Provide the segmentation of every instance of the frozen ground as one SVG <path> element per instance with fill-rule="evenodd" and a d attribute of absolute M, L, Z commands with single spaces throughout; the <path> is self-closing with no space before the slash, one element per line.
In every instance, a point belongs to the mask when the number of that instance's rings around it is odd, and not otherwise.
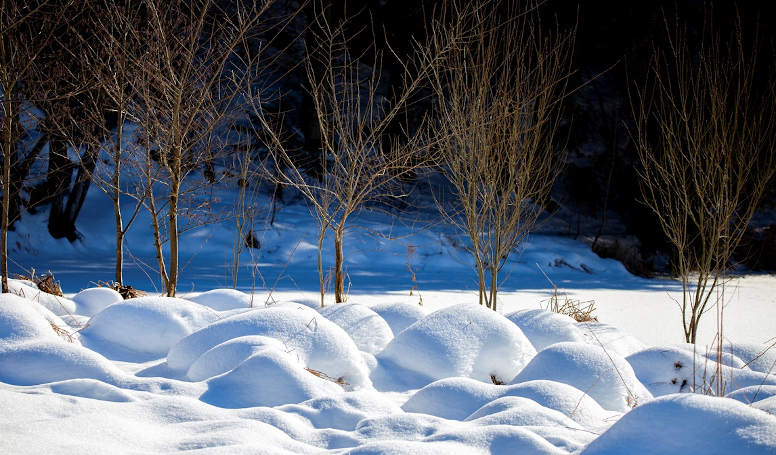
<path fill-rule="evenodd" d="M 263 234 L 262 249 L 243 252 L 237 290 L 228 290 L 233 232 L 229 223 L 206 226 L 186 233 L 179 299 L 157 298 L 151 265 L 147 220 L 140 219 L 127 242 L 133 256 L 124 281 L 149 292 L 149 297 L 127 301 L 94 283 L 112 280 L 112 221 L 98 195 L 92 194 L 78 225 L 85 241 L 74 245 L 45 236 L 45 214 L 27 215 L 12 236 L 12 258 L 25 268 L 54 272 L 68 297 L 55 299 L 18 280 L 12 283 L 19 296 L 0 295 L 0 453 L 436 453 L 704 453 L 776 453 L 776 348 L 765 352 L 776 334 L 776 278 L 756 275 L 731 282 L 725 289 L 725 353 L 720 369 L 706 349 L 716 335 L 713 312 L 703 321 L 698 349 L 683 345 L 675 282 L 632 277 L 616 261 L 599 259 L 586 245 L 559 236 L 535 235 L 513 265 L 496 313 L 476 305 L 472 275 L 459 241 L 441 226 L 395 242 L 353 235 L 348 245 L 349 303 L 318 308 L 314 236 L 303 206 L 288 206 Z M 580 323 L 542 309 L 551 288 L 548 278 L 575 299 L 594 300 L 599 323 Z M 358 223 L 374 228 L 386 229 L 385 217 L 365 214 Z M 726 398 L 702 395 L 720 382 Z M 406 262 L 415 272 L 418 287 L 410 294 L 413 283 Z M 394 234 L 410 233 L 408 228 L 394 227 Z M 408 244 L 416 247 L 408 259 Z"/>

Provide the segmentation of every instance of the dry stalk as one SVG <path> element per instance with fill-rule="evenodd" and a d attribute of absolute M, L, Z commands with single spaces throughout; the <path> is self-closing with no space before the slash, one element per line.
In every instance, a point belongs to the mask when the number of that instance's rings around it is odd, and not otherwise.
<path fill-rule="evenodd" d="M 329 376 L 322 372 L 306 367 L 305 366 L 305 370 L 316 376 L 320 378 L 334 383 L 341 386 L 345 391 L 349 390 L 346 388 L 351 385 L 343 380 L 343 378 L 333 378 Z"/>

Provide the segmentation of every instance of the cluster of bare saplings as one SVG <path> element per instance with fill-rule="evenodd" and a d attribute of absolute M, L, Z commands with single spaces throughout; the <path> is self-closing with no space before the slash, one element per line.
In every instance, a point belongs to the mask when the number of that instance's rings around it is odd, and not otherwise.
<path fill-rule="evenodd" d="M 351 21 L 331 19 L 329 0 L 289 7 L 289 2 L 124 0 L 111 3 L 2 0 L 0 65 L 2 90 L 3 191 L 1 252 L 3 291 L 7 291 L 7 231 L 32 196 L 51 203 L 51 216 L 72 223 L 84 199 L 75 186 L 90 181 L 113 200 L 116 231 L 116 283 L 122 283 L 123 238 L 141 210 L 151 214 L 159 271 L 166 296 L 177 294 L 179 235 L 207 211 L 198 195 L 218 178 L 214 163 L 230 162 L 239 187 L 234 255 L 238 257 L 257 215 L 247 183 L 259 179 L 297 190 L 316 219 L 321 306 L 325 297 L 327 276 L 322 259 L 326 235 L 334 238 L 333 292 L 336 303 L 346 300 L 343 245 L 355 215 L 385 199 L 408 197 L 405 181 L 425 171 L 439 172 L 449 180 L 449 193 L 434 193 L 442 218 L 465 237 L 477 277 L 480 303 L 496 311 L 499 288 L 508 277 L 507 261 L 536 224 L 565 156 L 558 137 L 562 101 L 573 89 L 568 86 L 575 33 L 543 28 L 536 8 L 508 0 L 442 1 L 426 18 L 426 37 L 417 40 L 407 56 L 376 48 L 377 30 L 353 29 Z M 700 317 L 713 306 L 713 293 L 723 284 L 729 260 L 774 174 L 773 83 L 755 84 L 757 45 L 748 50 L 738 32 L 729 37 L 710 32 L 698 50 L 690 50 L 677 24 L 670 49 L 657 49 L 647 82 L 632 93 L 633 139 L 640 153 L 643 201 L 656 213 L 675 250 L 677 269 L 686 293 L 681 305 L 687 342 L 694 342 Z M 282 109 L 274 109 L 285 94 L 276 82 L 301 69 L 316 129 L 304 141 L 316 138 L 319 154 L 304 153 L 288 139 Z M 67 149 L 82 150 L 74 189 L 66 201 L 57 179 L 26 199 L 20 196 L 34 162 L 41 158 L 44 145 L 48 144 L 48 173 L 72 175 Z M 393 66 L 391 91 L 384 90 L 383 53 L 402 63 Z M 304 55 L 289 66 L 286 55 L 301 43 Z M 274 40 L 279 30 L 297 30 L 297 40 Z M 354 51 L 353 41 L 371 40 L 370 52 Z M 110 155 L 110 167 L 102 169 L 97 157 L 100 150 Z M 121 200 L 134 200 L 134 211 L 122 213 Z"/>

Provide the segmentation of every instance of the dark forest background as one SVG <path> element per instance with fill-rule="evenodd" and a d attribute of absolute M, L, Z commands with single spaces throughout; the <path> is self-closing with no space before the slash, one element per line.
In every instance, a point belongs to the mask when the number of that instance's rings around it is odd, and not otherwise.
<path fill-rule="evenodd" d="M 645 275 L 669 269 L 671 252 L 654 215 L 641 202 L 637 173 L 640 163 L 631 136 L 633 128 L 630 94 L 644 83 L 655 50 L 669 47 L 674 26 L 686 27 L 690 46 L 698 43 L 710 27 L 726 37 L 740 27 L 746 40 L 759 44 L 759 62 L 763 72 L 771 72 L 776 61 L 776 2 L 750 0 L 713 2 L 700 0 L 672 1 L 547 0 L 536 6 L 545 31 L 576 29 L 569 97 L 564 99 L 564 122 L 557 147 L 567 152 L 566 164 L 554 187 L 551 201 L 544 201 L 544 208 L 563 220 L 563 235 L 587 240 L 598 254 L 619 258 L 635 273 Z M 96 151 L 86 148 L 78 160 L 66 149 L 100 128 L 114 129 L 118 120 L 105 96 L 87 84 L 96 62 L 84 59 L 81 49 L 102 40 L 92 25 L 115 4 L 107 0 L 68 2 L 32 2 L 29 8 L 41 7 L 40 13 L 62 14 L 64 20 L 39 23 L 38 35 L 47 33 L 58 38 L 47 42 L 34 61 L 39 75 L 45 75 L 31 96 L 47 118 L 31 136 L 37 141 L 25 158 L 2 164 L 10 168 L 10 218 L 15 221 L 21 212 L 50 205 L 49 231 L 53 237 L 77 241 L 76 219 L 90 185 L 89 174 L 95 169 Z M 305 38 L 316 32 L 313 17 L 324 13 L 331 24 L 347 20 L 350 30 L 360 32 L 364 38 L 351 41 L 354 53 L 383 52 L 384 90 L 389 94 L 402 71 L 400 59 L 412 53 L 414 44 L 424 40 L 429 17 L 440 2 L 433 0 L 327 0 L 302 4 L 298 1 L 280 0 L 273 8 L 279 18 L 301 9 L 284 27 L 268 27 L 262 39 L 271 44 L 264 52 L 282 53 L 282 58 L 272 59 L 282 77 L 275 84 L 280 96 L 261 107 L 276 114 L 289 149 L 297 150 L 298 163 L 313 178 L 317 175 L 315 155 L 321 152 L 315 113 L 306 85 L 308 76 L 301 62 L 306 56 Z M 776 269 L 776 227 L 763 215 L 751 230 L 736 258 L 752 269 Z M 47 153 L 48 171 L 44 178 L 24 183 L 35 159 Z M 396 130 L 419 121 L 427 107 L 421 99 L 395 126 Z M 10 53 L 19 45 L 4 34 L 2 46 Z M 774 207 L 773 187 L 762 208 L 764 214 Z M 278 186 L 274 197 L 289 199 Z M 205 162 L 204 176 L 212 171 Z"/>

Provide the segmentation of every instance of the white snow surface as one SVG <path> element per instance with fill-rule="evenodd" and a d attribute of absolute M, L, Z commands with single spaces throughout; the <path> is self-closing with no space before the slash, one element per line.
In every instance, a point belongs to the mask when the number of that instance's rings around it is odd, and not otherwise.
<path fill-rule="evenodd" d="M 626 357 L 600 346 L 577 325 L 543 310 L 507 316 L 468 302 L 444 307 L 427 314 L 394 336 L 388 323 L 370 307 L 356 303 L 333 304 L 318 310 L 289 301 L 246 309 L 243 295 L 219 291 L 202 300 L 221 310 L 188 300 L 153 297 L 123 300 L 104 306 L 74 338 L 60 336 L 49 322 L 66 323 L 37 302 L 12 295 L 0 295 L 0 405 L 6 411 L 0 415 L 0 452 L 30 454 L 72 451 L 87 453 L 163 453 L 201 450 L 207 453 L 386 453 L 493 453 L 561 454 L 566 453 L 674 453 L 774 453 L 776 449 L 776 374 L 729 366 L 733 354 L 721 364 L 728 398 L 701 395 L 680 381 L 693 381 L 692 361 L 706 369 L 695 368 L 695 382 L 709 381 L 703 374 L 714 361 L 681 345 L 646 347 Z M 592 329 L 607 343 L 626 351 L 635 349 L 632 339 L 602 323 Z M 547 346 L 537 352 L 524 333 L 541 334 Z M 96 293 L 88 306 L 74 299 L 83 310 L 105 304 Z M 759 347 L 744 344 L 737 351 L 747 359 Z"/>
<path fill-rule="evenodd" d="M 112 280 L 113 223 L 109 201 L 100 191 L 90 191 L 77 223 L 83 241 L 51 240 L 46 231 L 46 210 L 24 214 L 9 238 L 14 262 L 55 273 L 67 297 L 45 295 L 30 281 L 10 280 L 12 293 L 0 298 L 0 454 L 69 453 L 122 454 L 191 453 L 238 454 L 552 454 L 575 453 L 682 454 L 776 453 L 776 277 L 763 275 L 742 277 L 727 284 L 722 365 L 716 369 L 714 309 L 702 319 L 696 347 L 684 346 L 676 281 L 631 277 L 617 261 L 597 257 L 586 244 L 557 235 L 531 235 L 504 267 L 511 271 L 499 294 L 497 312 L 479 305 L 465 240 L 444 226 L 416 232 L 376 213 L 362 213 L 354 224 L 404 240 L 392 241 L 352 232 L 346 243 L 348 303 L 335 305 L 329 293 L 320 309 L 314 221 L 303 204 L 284 205 L 261 234 L 262 250 L 246 249 L 237 259 L 230 257 L 235 237 L 231 221 L 195 227 L 182 235 L 179 298 L 159 298 L 159 278 L 147 264 L 155 264 L 148 213 L 141 212 L 125 240 L 133 259 L 126 262 L 124 282 L 149 293 L 147 298 L 122 300 L 110 290 L 87 285 Z M 555 284 L 572 299 L 594 300 L 598 322 L 579 323 L 543 309 Z M 324 241 L 323 271 L 333 265 L 330 235 Z M 222 202 L 213 202 L 214 214 L 231 202 L 231 194 L 216 192 Z M 725 397 L 706 396 L 714 392 L 719 370 Z M 231 282 L 233 266 L 239 271 L 237 282 Z"/>

